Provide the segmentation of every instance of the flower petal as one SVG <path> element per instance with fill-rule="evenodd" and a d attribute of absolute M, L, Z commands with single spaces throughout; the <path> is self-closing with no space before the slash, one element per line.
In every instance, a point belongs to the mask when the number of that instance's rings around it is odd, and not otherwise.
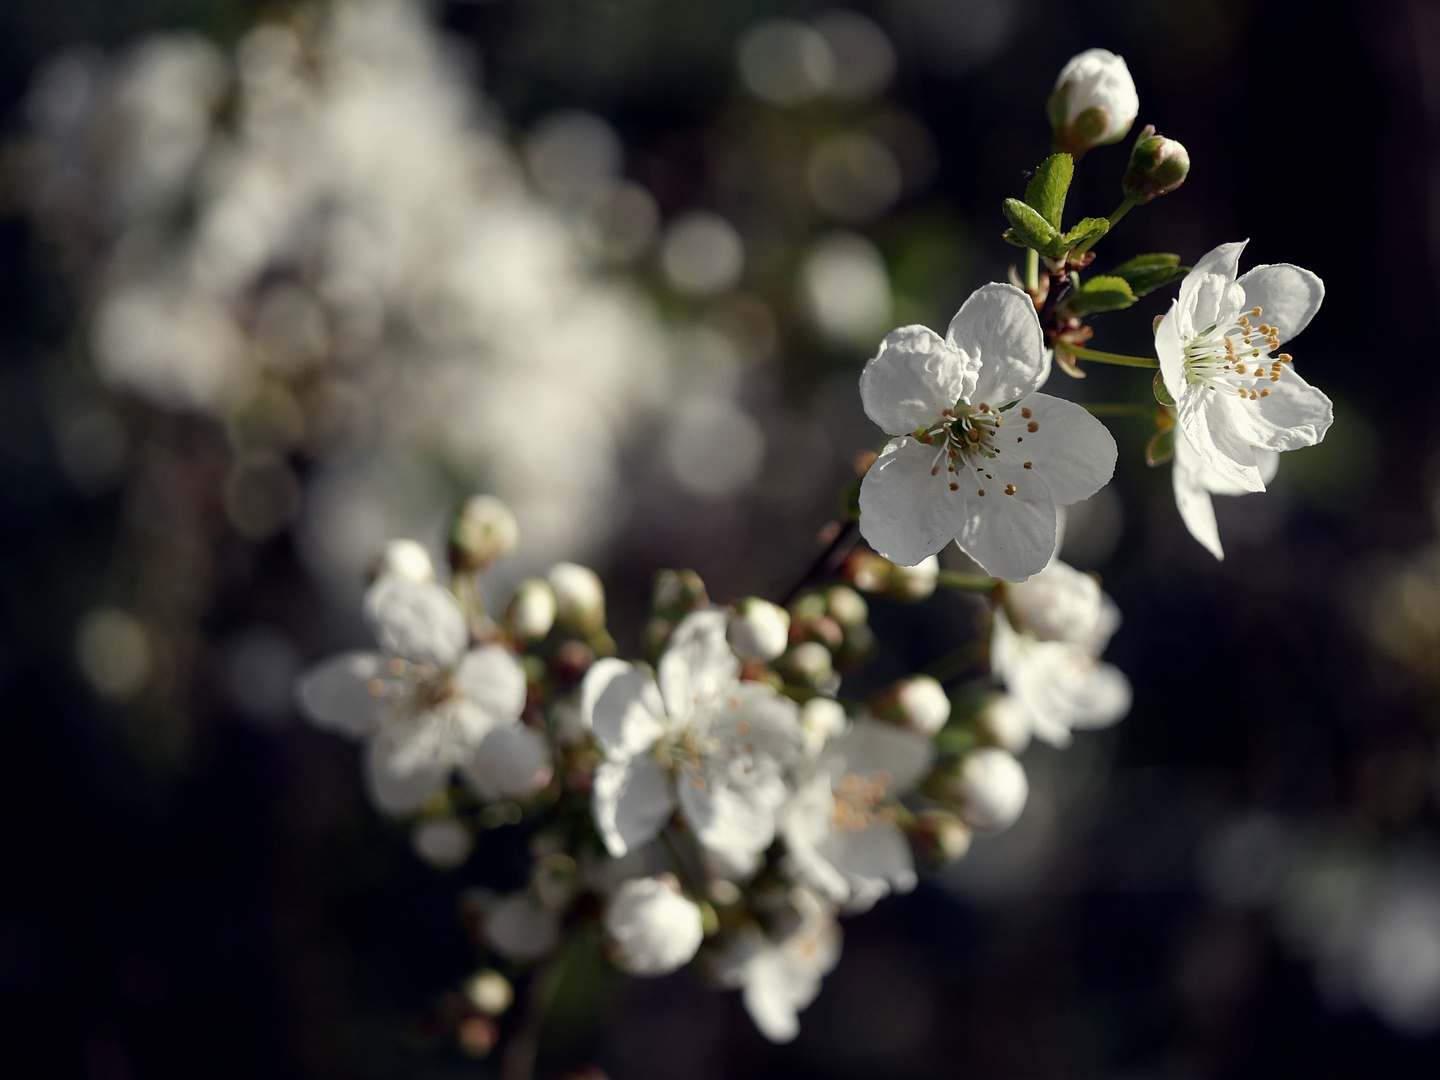
<path fill-rule="evenodd" d="M 1257 265 L 1237 280 L 1245 291 L 1245 305 L 1263 309 L 1258 321 L 1278 327 L 1282 345 L 1303 331 L 1320 307 L 1324 297 L 1323 281 L 1312 272 L 1291 263 Z"/>
<path fill-rule="evenodd" d="M 1271 384 L 1269 396 L 1237 404 L 1241 406 L 1235 413 L 1237 431 L 1255 447 L 1278 452 L 1313 445 L 1322 440 L 1333 420 L 1333 406 L 1328 396 L 1308 383 L 1293 369 L 1293 365 L 1287 365 L 1279 381 Z"/>
<path fill-rule="evenodd" d="M 957 535 L 965 518 L 966 510 L 963 493 L 948 490 L 952 476 L 944 471 L 932 476 L 931 471 L 938 459 L 936 449 L 908 438 L 892 440 L 863 478 L 859 495 L 860 531 L 871 547 L 884 557 L 900 565 L 912 566 L 937 553 Z"/>
<path fill-rule="evenodd" d="M 1177 399 L 1177 420 L 1182 433 L 1203 463 L 1225 480 L 1247 491 L 1264 491 L 1251 441 L 1237 432 L 1235 408 L 1242 403 L 1232 400 L 1230 395 L 1205 387 L 1187 387 L 1185 393 Z"/>
<path fill-rule="evenodd" d="M 850 894 L 845 906 L 847 911 L 856 912 L 867 910 L 878 900 L 890 892 L 905 893 L 914 890 L 917 880 L 909 844 L 895 826 L 886 821 L 878 821 L 868 827 L 855 831 L 833 830 L 822 849 L 837 870 L 848 881 Z"/>
<path fill-rule="evenodd" d="M 433 583 L 421 583 L 393 575 L 384 575 L 371 586 L 364 597 L 364 614 L 383 650 L 412 661 L 429 660 L 446 667 L 453 665 L 460 657 L 468 641 L 468 631 L 464 614 L 456 600 L 445 588 Z"/>
<path fill-rule="evenodd" d="M 1178 300 L 1173 302 L 1169 310 L 1156 327 L 1154 344 L 1165 386 L 1174 400 L 1179 401 L 1186 387 L 1184 350 L 1181 334 L 1181 320 Z"/>
<path fill-rule="evenodd" d="M 682 776 L 678 782 L 679 803 L 697 839 L 705 846 L 724 853 L 748 854 L 763 851 L 773 841 L 775 830 L 776 793 L 783 797 L 783 785 L 772 790 L 768 785 L 739 785 L 717 782 L 696 783 L 699 777 Z"/>
<path fill-rule="evenodd" d="M 658 665 L 658 684 L 671 725 L 684 723 L 699 702 L 712 700 L 732 688 L 738 680 L 740 665 L 727 640 L 728 618 L 721 609 L 711 608 L 691 613 L 677 626 Z"/>
<path fill-rule="evenodd" d="M 351 651 L 332 657 L 311 668 L 297 680 L 296 694 L 303 711 L 318 728 L 358 738 L 372 729 L 385 708 L 385 699 L 369 692 L 379 678 L 384 686 L 383 658 L 377 652 Z"/>
<path fill-rule="evenodd" d="M 885 789 L 887 794 L 896 795 L 909 791 L 929 770 L 934 758 L 933 745 L 929 739 L 916 733 L 872 720 L 857 719 L 848 731 L 833 742 L 822 757 L 821 764 L 838 772 L 870 777 L 880 773 L 889 774 Z"/>
<path fill-rule="evenodd" d="M 665 731 L 664 706 L 654 679 L 645 671 L 632 664 L 613 658 L 601 658 L 587 671 L 581 689 L 581 722 L 592 731 L 608 757 L 617 760 L 644 753 Z"/>
<path fill-rule="evenodd" d="M 622 762 L 607 762 L 600 765 L 595 774 L 592 790 L 592 812 L 600 835 L 611 855 L 618 858 L 654 839 L 664 827 L 675 807 L 669 776 L 651 756 L 641 755 Z"/>
<path fill-rule="evenodd" d="M 952 408 L 972 390 L 975 382 L 973 367 L 935 332 L 921 325 L 911 325 L 894 330 L 883 339 L 878 354 L 867 363 L 860 377 L 860 394 L 867 416 L 890 435 L 900 435 L 929 426 L 939 420 L 943 410 Z"/>
<path fill-rule="evenodd" d="M 1182 341 L 1211 326 L 1230 325 L 1245 303 L 1244 290 L 1236 286 L 1239 257 L 1249 240 L 1219 245 L 1197 261 L 1182 282 L 1174 311 L 1179 317 L 1177 328 Z"/>
<path fill-rule="evenodd" d="M 366 770 L 367 788 L 375 805 L 383 812 L 395 815 L 411 813 L 428 801 L 447 781 L 450 771 L 449 766 L 434 763 L 416 764 L 406 754 L 396 752 L 403 749 L 390 740 L 378 736 L 370 741 L 366 754 Z"/>
<path fill-rule="evenodd" d="M 1024 434 L 1009 437 L 1009 423 L 1000 430 L 1004 454 L 1019 454 L 1023 460 L 1033 460 L 1033 469 L 1043 477 L 1056 504 L 1068 505 L 1090 498 L 1113 477 L 1118 448 L 1108 428 L 1082 407 L 1069 401 L 1038 393 L 1027 396 L 1005 415 L 1024 427 Z M 1031 417 L 1027 422 L 1023 416 L 1023 409 L 1030 409 Z M 1023 437 L 1024 443 L 1011 443 L 1014 437 Z"/>
<path fill-rule="evenodd" d="M 990 283 L 975 291 L 965 302 L 949 324 L 946 341 L 966 356 L 969 368 L 978 372 L 968 401 L 974 406 L 985 402 L 996 409 L 1034 391 L 1048 371 L 1043 336 L 1033 302 L 1023 290 L 1008 283 Z"/>
<path fill-rule="evenodd" d="M 456 671 L 457 680 L 473 703 L 491 716 L 493 722 L 507 724 L 518 719 L 525 706 L 527 692 L 524 672 L 517 658 L 503 647 L 492 645 L 472 650 L 465 654 Z"/>
<path fill-rule="evenodd" d="M 1229 480 L 1207 467 L 1190 446 L 1187 437 L 1182 432 L 1177 434 L 1172 475 L 1172 484 L 1177 508 L 1184 524 L 1192 536 L 1218 560 L 1223 560 L 1224 556 L 1210 492 L 1204 481 L 1205 474 L 1210 473 L 1229 487 Z"/>
<path fill-rule="evenodd" d="M 473 757 L 461 767 L 463 772 L 482 797 L 493 800 L 500 798 L 522 798 L 533 794 L 549 783 L 554 772 L 549 745 L 540 733 L 522 724 L 512 723 L 495 728 L 486 736 Z"/>
<path fill-rule="evenodd" d="M 1026 470 L 1020 460 L 1007 461 L 1001 458 L 986 462 L 983 472 L 969 466 L 954 475 L 966 500 L 967 515 L 956 538 L 957 544 L 989 574 L 1010 581 L 1022 581 L 1043 569 L 1055 552 L 1057 525 L 1055 500 L 1046 482 L 1034 469 Z"/>

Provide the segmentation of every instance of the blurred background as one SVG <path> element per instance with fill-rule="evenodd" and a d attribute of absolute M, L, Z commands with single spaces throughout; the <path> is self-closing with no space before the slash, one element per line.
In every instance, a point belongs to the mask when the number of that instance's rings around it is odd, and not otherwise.
<path fill-rule="evenodd" d="M 0 9 L 0 672 L 6 704 L 0 727 L 0 1046 L 9 1076 L 460 1077 L 487 1074 L 425 1026 L 435 996 L 474 967 L 454 906 L 462 886 L 515 872 L 500 836 L 459 872 L 436 874 L 364 803 L 355 749 L 298 722 L 289 687 L 303 664 L 366 637 L 357 610 L 366 565 L 392 535 L 438 543 L 453 505 L 474 489 L 501 494 L 519 513 L 523 550 L 486 583 L 493 591 L 563 556 L 602 571 L 621 653 L 636 655 L 650 576 L 660 567 L 694 567 L 717 599 L 782 593 L 812 559 L 856 454 L 879 437 L 859 407 L 855 378 L 883 332 L 904 321 L 943 327 L 966 294 L 1013 262 L 998 208 L 1049 150 L 1043 103 L 1065 59 L 1097 44 L 1125 55 L 1140 91 L 1141 118 L 1188 146 L 1194 167 L 1182 190 L 1132 214 L 1101 245 L 1100 266 L 1151 250 L 1193 261 L 1218 242 L 1250 237 L 1244 263 L 1295 261 L 1324 277 L 1329 300 L 1294 350 L 1307 378 L 1335 399 L 1337 421 L 1322 446 L 1286 455 L 1271 493 L 1216 501 L 1228 559 L 1216 564 L 1179 524 L 1166 467 L 1145 468 L 1143 421 L 1112 420 L 1122 457 L 1115 484 L 1072 514 L 1065 558 L 1102 576 L 1126 620 L 1109 653 L 1137 690 L 1129 719 L 1064 751 L 1028 750 L 1032 800 L 1017 826 L 846 926 L 845 954 L 789 1047 L 764 1043 L 735 1000 L 680 975 L 621 985 L 603 1014 L 573 1017 L 541 1071 L 589 1059 L 617 1078 L 1435 1076 L 1440 1064 L 1440 427 L 1432 341 L 1440 241 L 1440 12 L 1415 2 L 932 0 L 814 3 L 527 0 L 305 4 L 243 0 L 14 0 Z M 927 663 L 973 632 L 971 607 L 943 597 L 874 611 L 884 651 L 853 686 L 857 694 Z M 1071 191 L 1072 216 L 1112 211 L 1129 144 L 1092 152 Z M 1141 353 L 1170 290 L 1096 322 L 1098 348 Z M 1047 389 L 1083 401 L 1146 400 L 1147 380 L 1096 369 Z"/>

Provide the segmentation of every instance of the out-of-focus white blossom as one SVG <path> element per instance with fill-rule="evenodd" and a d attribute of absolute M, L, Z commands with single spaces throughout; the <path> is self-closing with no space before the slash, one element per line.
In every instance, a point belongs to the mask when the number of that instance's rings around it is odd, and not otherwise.
<path fill-rule="evenodd" d="M 434 566 L 429 553 L 425 546 L 416 541 L 407 539 L 396 539 L 388 542 L 375 568 L 376 578 L 388 575 L 398 577 L 419 584 L 433 582 L 435 578 Z"/>
<path fill-rule="evenodd" d="M 81 672 L 98 694 L 113 700 L 125 700 L 137 694 L 149 680 L 153 669 L 152 649 L 149 636 L 140 621 L 128 613 L 114 608 L 101 608 L 90 611 L 81 621 L 76 636 L 76 650 Z"/>
<path fill-rule="evenodd" d="M 780 814 L 780 830 L 790 857 L 803 878 L 821 894 L 851 910 L 865 910 L 891 891 L 909 892 L 916 882 L 910 845 L 889 816 L 888 802 L 912 788 L 929 769 L 934 754 L 929 738 L 864 718 L 828 746 Z"/>
<path fill-rule="evenodd" d="M 525 677 L 517 658 L 498 645 L 467 649 L 468 635 L 464 614 L 449 592 L 438 585 L 388 575 L 378 580 L 366 595 L 365 612 L 383 652 L 352 651 L 330 658 L 303 675 L 298 686 L 299 703 L 318 727 L 367 741 L 367 777 L 372 798 L 383 811 L 400 814 L 417 810 L 446 784 L 457 768 L 483 798 L 527 796 L 547 784 L 551 775 L 550 751 L 542 735 L 518 722 L 526 697 Z"/>
<path fill-rule="evenodd" d="M 818 755 L 828 742 L 844 732 L 848 723 L 844 708 L 832 698 L 817 696 L 810 699 L 801 707 L 799 717 L 804 736 L 807 756 L 812 758 Z"/>
<path fill-rule="evenodd" d="M 775 917 L 775 925 L 768 934 L 753 926 L 739 931 L 718 959 L 717 970 L 722 985 L 740 989 L 745 1008 L 763 1035 L 775 1043 L 791 1042 L 799 1032 L 798 1014 L 816 999 L 824 977 L 835 967 L 841 952 L 841 933 L 833 907 L 809 890 L 798 886 L 789 892 L 786 908 Z"/>
<path fill-rule="evenodd" d="M 505 502 L 491 495 L 477 495 L 468 499 L 457 516 L 451 531 L 450 546 L 452 563 L 459 569 L 470 571 L 482 570 L 514 552 L 519 542 L 519 527 L 514 514 Z"/>
<path fill-rule="evenodd" d="M 1022 765 L 1004 749 L 986 747 L 971 752 L 963 759 L 958 770 L 949 782 L 948 794 L 956 803 L 959 815 L 966 824 L 978 831 L 991 832 L 1006 829 L 1020 817 L 1028 798 L 1028 782 Z"/>
<path fill-rule="evenodd" d="M 823 334 L 837 342 L 869 348 L 890 320 L 892 307 L 890 280 L 882 255 L 872 242 L 856 233 L 840 232 L 822 238 L 808 252 L 801 267 L 801 284 L 810 315 Z"/>
<path fill-rule="evenodd" d="M 670 879 L 651 877 L 626 881 L 610 897 L 603 924 L 614 946 L 614 958 L 623 971 L 642 976 L 661 976 L 677 970 L 694 958 L 704 937 L 702 913 L 696 904 L 681 893 L 677 883 Z"/>
<path fill-rule="evenodd" d="M 951 713 L 951 700 L 937 679 L 923 674 L 909 677 L 898 682 L 883 695 L 887 716 L 928 738 L 938 733 L 948 721 Z"/>
<path fill-rule="evenodd" d="M 590 568 L 573 563 L 558 563 L 550 568 L 546 577 L 556 602 L 556 619 L 564 625 L 584 631 L 603 625 L 605 618 L 605 595 L 603 585 L 598 575 Z"/>
<path fill-rule="evenodd" d="M 788 644 L 791 619 L 789 612 L 775 604 L 757 597 L 748 597 L 738 603 L 730 620 L 727 636 L 732 649 L 740 659 L 767 662 L 776 658 L 784 652 Z"/>
<path fill-rule="evenodd" d="M 744 265 L 744 243 L 732 224 L 710 211 L 695 211 L 676 220 L 666 230 L 661 249 L 661 264 L 670 283 L 679 291 L 698 296 L 716 295 L 732 289 L 739 281 Z"/>
<path fill-rule="evenodd" d="M 518 583 L 511 601 L 507 609 L 507 621 L 512 632 L 520 639 L 530 641 L 539 641 L 549 633 L 555 622 L 558 609 L 556 594 L 548 582 L 537 578 L 527 578 Z"/>
<path fill-rule="evenodd" d="M 834 82 L 837 58 L 824 33 L 802 22 L 789 19 L 770 19 L 759 23 L 746 32 L 739 44 L 738 61 L 741 77 L 747 88 L 759 98 L 780 106 L 798 105 L 814 98 L 828 90 Z"/>
<path fill-rule="evenodd" d="M 1138 114 L 1139 103 L 1135 85 L 1123 58 L 1104 49 L 1091 48 L 1071 58 L 1061 70 L 1047 108 L 1058 148 L 1079 155 L 1091 148 L 1119 141 L 1128 133 Z"/>
<path fill-rule="evenodd" d="M 707 609 L 688 615 L 676 629 L 653 677 L 646 670 L 616 659 L 600 659 L 588 670 L 581 688 L 582 716 L 607 757 L 595 774 L 592 805 L 598 830 L 611 854 L 619 856 L 655 838 L 678 807 L 703 846 L 744 856 L 765 850 L 775 835 L 775 812 L 787 796 L 784 772 L 800 758 L 802 736 L 795 704 L 764 684 L 739 682 L 739 662 L 726 641 L 727 618 L 722 611 Z"/>
<path fill-rule="evenodd" d="M 526 890 L 505 897 L 494 903 L 485 916 L 483 923 L 486 939 L 494 950 L 509 959 L 523 962 L 541 959 L 553 951 L 559 939 L 559 919 L 556 913 L 544 907 Z"/>
<path fill-rule="evenodd" d="M 503 1015 L 510 1007 L 514 1000 L 514 989 L 509 980 L 501 973 L 493 969 L 485 969 L 467 979 L 463 985 L 463 992 L 470 1003 L 481 1012 L 492 1017 Z"/>
<path fill-rule="evenodd" d="M 1045 350 L 1034 306 L 1027 294 L 1013 285 L 992 283 L 976 291 L 962 306 L 943 339 L 924 326 L 905 326 L 888 335 L 861 375 L 860 390 L 867 415 L 893 438 L 864 476 L 859 494 L 860 530 L 874 550 L 897 564 L 915 565 L 953 541 L 991 575 L 1018 582 L 1042 570 L 1056 546 L 1056 507 L 1088 498 L 1111 478 L 1116 458 L 1116 443 L 1104 426 L 1077 404 L 1034 392 L 1044 371 Z"/>
<path fill-rule="evenodd" d="M 468 858 L 474 846 L 474 835 L 466 825 L 452 818 L 439 818 L 420 822 L 413 829 L 411 835 L 412 848 L 420 859 L 436 869 L 450 869 L 462 865 Z"/>

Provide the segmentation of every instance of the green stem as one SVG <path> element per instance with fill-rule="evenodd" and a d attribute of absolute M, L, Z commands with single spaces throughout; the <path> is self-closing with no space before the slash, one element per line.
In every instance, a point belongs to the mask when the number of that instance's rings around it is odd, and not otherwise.
<path fill-rule="evenodd" d="M 1026 280 L 1027 289 L 1033 294 L 1039 291 L 1039 253 L 1033 249 L 1027 249 Z"/>
<path fill-rule="evenodd" d="M 1084 408 L 1093 415 L 1099 417 L 1107 416 L 1118 417 L 1132 416 L 1137 417 L 1154 417 L 1156 410 L 1156 406 L 1137 403 L 1107 403 L 1105 404 L 1084 404 Z"/>
<path fill-rule="evenodd" d="M 1140 204 L 1128 194 L 1108 219 L 1110 230 L 1135 206 Z M 1108 234 L 1109 229 L 1105 234 L 1093 237 L 1076 249 L 1075 254 L 1083 254 L 1089 251 L 1099 239 Z"/>
<path fill-rule="evenodd" d="M 983 639 L 976 639 L 946 654 L 925 668 L 923 673 L 942 682 L 960 675 L 983 659 L 989 643 Z"/>
<path fill-rule="evenodd" d="M 939 570 L 937 581 L 939 586 L 958 591 L 976 593 L 990 593 L 996 588 L 997 583 L 995 579 L 989 576 L 946 570 Z"/>
<path fill-rule="evenodd" d="M 1154 359 L 1098 351 L 1063 343 L 1056 343 L 1060 349 L 1078 359 L 1123 366 L 1154 369 L 1159 367 L 1158 360 Z"/>

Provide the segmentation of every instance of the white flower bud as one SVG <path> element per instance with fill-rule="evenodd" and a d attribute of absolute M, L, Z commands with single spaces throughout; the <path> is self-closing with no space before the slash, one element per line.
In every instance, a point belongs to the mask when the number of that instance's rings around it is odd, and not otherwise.
<path fill-rule="evenodd" d="M 734 652 L 740 659 L 768 662 L 780 656 L 788 646 L 791 618 L 789 612 L 775 604 L 756 597 L 749 597 L 739 602 L 729 624 L 727 638 Z"/>
<path fill-rule="evenodd" d="M 527 641 L 539 641 L 547 635 L 555 622 L 557 611 L 557 601 L 554 591 L 546 581 L 536 578 L 527 578 L 518 583 L 507 610 L 507 621 L 512 632 L 517 638 Z"/>
<path fill-rule="evenodd" d="M 778 667 L 787 681 L 815 689 L 822 688 L 830 679 L 833 673 L 833 658 L 829 649 L 819 642 L 809 641 L 791 647 L 779 659 Z"/>
<path fill-rule="evenodd" d="M 945 726 L 951 714 L 951 702 L 940 683 L 930 676 L 916 675 L 897 682 L 886 695 L 889 707 L 887 711 L 896 721 L 927 737 L 933 736 Z"/>
<path fill-rule="evenodd" d="M 935 809 L 924 809 L 917 814 L 910 831 L 910 838 L 916 851 L 925 862 L 933 866 L 943 866 L 957 861 L 968 852 L 972 838 L 972 830 L 954 814 L 948 811 Z"/>
<path fill-rule="evenodd" d="M 372 570 L 373 577 L 394 576 L 419 584 L 425 584 L 435 580 L 433 563 L 427 549 L 417 541 L 406 539 L 396 539 L 388 542 L 382 555 Z"/>
<path fill-rule="evenodd" d="M 843 707 L 833 699 L 817 696 L 806 702 L 800 709 L 800 721 L 804 734 L 806 750 L 810 757 L 816 757 L 828 742 L 842 733 L 847 725 L 847 718 Z"/>
<path fill-rule="evenodd" d="M 542 907 L 526 892 L 517 892 L 501 899 L 490 909 L 484 920 L 484 928 L 486 939 L 494 950 L 509 959 L 520 961 L 536 960 L 550 953 L 558 942 L 559 932 L 558 916 Z"/>
<path fill-rule="evenodd" d="M 1018 755 L 1028 747 L 1032 736 L 1032 726 L 1028 709 L 1012 696 L 1004 693 L 994 696 L 979 715 L 979 727 L 996 744 L 1010 753 Z"/>
<path fill-rule="evenodd" d="M 491 1017 L 501 1016 L 509 1009 L 514 999 L 514 991 L 511 983 L 503 974 L 493 969 L 485 969 L 473 975 L 464 982 L 463 991 L 467 999 L 477 1010 Z"/>
<path fill-rule="evenodd" d="M 1106 618 L 1106 605 L 1099 585 L 1094 578 L 1056 559 L 1051 561 L 1044 569 L 1023 582 L 1007 585 L 1004 593 L 1005 601 L 1018 629 L 1030 631 L 1043 640 L 1067 641 L 1082 644 L 1092 644 Z"/>
<path fill-rule="evenodd" d="M 1190 166 L 1188 151 L 1178 141 L 1155 134 L 1153 126 L 1147 125 L 1135 142 L 1127 169 L 1122 178 L 1122 189 L 1128 197 L 1142 204 L 1178 188 L 1187 178 Z"/>
<path fill-rule="evenodd" d="M 474 846 L 474 836 L 470 829 L 459 821 L 449 818 L 426 820 L 415 826 L 411 834 L 412 847 L 416 855 L 424 862 L 437 869 L 446 870 L 460 866 L 467 860 Z"/>
<path fill-rule="evenodd" d="M 961 820 L 978 831 L 997 831 L 1007 828 L 1017 820 L 1024 808 L 1028 797 L 1028 781 L 1022 765 L 1008 752 L 998 748 L 989 747 L 976 750 L 966 756 L 950 786 Z"/>
<path fill-rule="evenodd" d="M 604 920 L 604 926 L 614 945 L 614 958 L 617 965 L 633 975 L 660 976 L 678 970 L 694 957 L 704 937 L 703 916 L 698 906 L 683 895 L 672 879 L 662 878 L 633 879 L 622 884 L 612 896 Z"/>
<path fill-rule="evenodd" d="M 557 601 L 557 617 L 560 624 L 579 630 L 599 629 L 605 623 L 605 599 L 603 586 L 597 574 L 591 569 L 574 563 L 562 562 L 554 565 L 546 576 Z"/>
<path fill-rule="evenodd" d="M 1134 83 L 1124 59 L 1104 49 L 1093 48 L 1076 55 L 1062 68 L 1047 106 L 1057 149 L 1080 156 L 1093 147 L 1115 143 L 1127 134 L 1138 115 L 1139 103 Z"/>
<path fill-rule="evenodd" d="M 514 514 L 504 502 L 494 496 L 480 495 L 469 499 L 462 508 L 452 527 L 450 543 L 450 557 L 452 565 L 458 570 L 471 571 L 481 570 L 512 553 L 518 544 L 519 530 Z"/>
<path fill-rule="evenodd" d="M 868 604 L 858 592 L 846 585 L 835 585 L 825 591 L 826 611 L 842 628 L 850 629 L 866 623 L 868 616 Z"/>
<path fill-rule="evenodd" d="M 891 564 L 886 592 L 890 598 L 904 602 L 916 602 L 929 598 L 934 592 L 938 583 L 939 569 L 938 556 L 931 555 L 912 567 Z"/>

